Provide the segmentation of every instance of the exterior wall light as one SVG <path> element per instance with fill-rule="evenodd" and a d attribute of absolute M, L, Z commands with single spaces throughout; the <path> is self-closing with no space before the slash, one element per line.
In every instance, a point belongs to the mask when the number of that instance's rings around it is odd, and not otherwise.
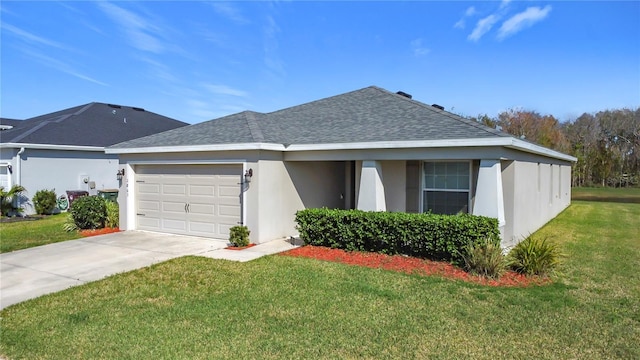
<path fill-rule="evenodd" d="M 253 177 L 253 172 L 251 168 L 247 170 L 246 171 L 244 175 L 244 182 L 246 183 L 250 183 L 251 181 L 252 175 Z"/>
<path fill-rule="evenodd" d="M 124 168 L 117 171 L 117 180 L 122 180 L 123 176 L 124 178 L 125 173 L 125 169 Z"/>

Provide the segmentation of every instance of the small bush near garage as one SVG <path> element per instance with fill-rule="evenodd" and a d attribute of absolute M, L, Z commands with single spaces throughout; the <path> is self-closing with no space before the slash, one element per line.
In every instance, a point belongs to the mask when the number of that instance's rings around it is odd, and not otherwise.
<path fill-rule="evenodd" d="M 229 240 L 232 246 L 238 247 L 249 246 L 249 238 L 250 232 L 246 226 L 234 226 L 230 228 L 230 235 Z"/>
<path fill-rule="evenodd" d="M 49 215 L 53 212 L 57 205 L 57 199 L 56 195 L 55 190 L 40 190 L 36 192 L 32 200 L 37 214 L 42 215 Z"/>
<path fill-rule="evenodd" d="M 499 242 L 499 232 L 497 219 L 466 214 L 456 215 L 416 214 L 393 212 L 368 212 L 356 210 L 323 209 L 306 209 L 297 212 L 295 218 L 301 239 L 307 244 L 351 250 L 379 252 L 389 254 L 401 254 L 437 260 L 451 261 L 457 264 L 463 264 L 463 248 L 469 244 L 475 244 L 487 239 L 494 242 Z"/>
<path fill-rule="evenodd" d="M 78 229 L 82 230 L 87 229 L 97 229 L 105 227 L 105 222 L 107 218 L 107 208 L 105 199 L 97 196 L 85 196 L 77 199 L 71 204 L 70 212 L 74 222 Z"/>
<path fill-rule="evenodd" d="M 105 226 L 112 228 L 119 228 L 119 207 L 118 203 L 111 201 L 105 201 L 106 209 L 106 213 L 107 213 L 105 221 Z"/>
<path fill-rule="evenodd" d="M 529 235 L 528 237 L 516 245 L 508 254 L 508 262 L 511 269 L 519 273 L 526 275 L 533 275 L 546 276 L 552 274 L 560 263 L 562 256 L 559 246 L 555 243 L 548 240 L 548 238 L 533 235 Z"/>

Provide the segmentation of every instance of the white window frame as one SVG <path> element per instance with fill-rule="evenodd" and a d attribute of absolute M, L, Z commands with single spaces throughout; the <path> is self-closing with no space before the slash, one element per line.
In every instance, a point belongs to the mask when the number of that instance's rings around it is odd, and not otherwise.
<path fill-rule="evenodd" d="M 471 203 L 472 193 L 471 189 L 473 181 L 473 162 L 470 160 L 423 160 L 420 164 L 420 182 L 419 203 L 420 213 L 425 213 L 424 195 L 425 191 L 457 192 L 467 192 L 467 213 L 472 213 L 471 207 Z M 425 187 L 424 171 L 424 167 L 425 163 L 467 163 L 469 167 L 469 183 L 467 189 L 451 189 L 429 188 Z"/>

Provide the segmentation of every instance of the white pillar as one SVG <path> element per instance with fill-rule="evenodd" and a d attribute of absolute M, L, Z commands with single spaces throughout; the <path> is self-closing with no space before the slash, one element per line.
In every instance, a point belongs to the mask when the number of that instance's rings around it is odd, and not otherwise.
<path fill-rule="evenodd" d="M 506 224 L 505 218 L 502 181 L 500 160 L 481 160 L 478 176 L 477 187 L 473 211 L 473 215 L 479 215 L 496 218 L 498 219 L 500 228 Z"/>
<path fill-rule="evenodd" d="M 385 194 L 382 179 L 382 167 L 380 161 L 363 161 L 362 166 L 358 196 L 358 201 L 357 208 L 361 210 L 370 211 L 386 211 Z"/>

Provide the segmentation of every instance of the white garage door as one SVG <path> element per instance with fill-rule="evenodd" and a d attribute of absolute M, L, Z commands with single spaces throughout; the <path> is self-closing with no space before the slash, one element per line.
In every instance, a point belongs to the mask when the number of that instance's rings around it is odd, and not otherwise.
<path fill-rule="evenodd" d="M 241 165 L 145 165 L 136 167 L 137 229 L 179 234 L 201 236 L 222 239 L 228 239 L 230 227 L 237 225 L 241 221 L 240 196 L 241 192 L 240 185 L 242 170 Z"/>

